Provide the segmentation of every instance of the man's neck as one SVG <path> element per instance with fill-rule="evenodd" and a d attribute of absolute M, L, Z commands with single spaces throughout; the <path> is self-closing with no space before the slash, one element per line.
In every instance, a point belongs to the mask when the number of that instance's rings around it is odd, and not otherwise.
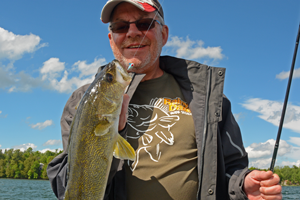
<path fill-rule="evenodd" d="M 147 73 L 146 74 L 144 78 L 143 78 L 141 82 L 148 80 L 154 79 L 162 76 L 163 75 L 163 71 L 160 67 L 156 67 L 158 68 L 155 68 L 149 72 Z"/>

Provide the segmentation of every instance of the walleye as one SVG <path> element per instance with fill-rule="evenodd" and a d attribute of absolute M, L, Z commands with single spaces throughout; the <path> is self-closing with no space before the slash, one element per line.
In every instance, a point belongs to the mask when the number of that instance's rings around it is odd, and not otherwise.
<path fill-rule="evenodd" d="M 121 110 L 123 95 L 126 87 L 130 84 L 131 78 L 127 72 L 123 68 L 117 60 L 114 60 L 105 67 L 96 77 L 85 93 L 81 100 L 71 126 L 69 139 L 68 154 L 68 167 L 67 174 L 68 180 L 65 195 L 65 200 L 70 199 L 103 199 L 113 156 L 117 158 L 135 160 L 135 152 L 128 142 L 118 134 L 118 129 L 119 115 Z"/>

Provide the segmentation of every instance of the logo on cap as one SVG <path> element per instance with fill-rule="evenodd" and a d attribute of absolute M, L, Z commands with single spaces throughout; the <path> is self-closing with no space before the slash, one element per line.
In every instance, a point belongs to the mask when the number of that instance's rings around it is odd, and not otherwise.
<path fill-rule="evenodd" d="M 150 0 L 132 0 L 134 1 L 144 3 L 146 3 L 152 6 L 154 6 L 153 2 Z"/>

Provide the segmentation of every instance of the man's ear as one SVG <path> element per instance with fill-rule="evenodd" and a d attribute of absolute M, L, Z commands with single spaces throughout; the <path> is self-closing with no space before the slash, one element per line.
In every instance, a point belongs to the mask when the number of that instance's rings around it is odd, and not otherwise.
<path fill-rule="evenodd" d="M 112 47 L 113 39 L 112 33 L 110 32 L 109 31 L 108 36 L 110 44 L 111 48 Z"/>

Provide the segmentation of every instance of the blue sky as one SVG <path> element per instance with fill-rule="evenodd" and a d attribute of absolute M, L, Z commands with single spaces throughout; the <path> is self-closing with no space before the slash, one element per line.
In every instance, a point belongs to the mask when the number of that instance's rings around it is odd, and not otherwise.
<path fill-rule="evenodd" d="M 100 21 L 100 13 L 105 2 L 104 0 L 74 1 L 68 0 L 62 1 L 14 0 L 0 2 L 0 149 L 12 148 L 23 149 L 30 147 L 40 151 L 62 149 L 60 127 L 60 118 L 65 104 L 72 92 L 78 87 L 91 81 L 99 66 L 107 63 L 114 59 L 108 40 L 108 26 Z M 162 54 L 190 59 L 213 66 L 226 67 L 226 73 L 224 94 L 231 100 L 233 112 L 241 128 L 245 148 L 248 152 L 251 166 L 265 168 L 269 167 L 277 132 L 288 79 L 288 75 L 291 65 L 300 18 L 300 1 L 296 0 L 254 0 L 250 1 L 224 0 L 201 1 L 161 0 L 165 15 L 165 21 L 170 30 L 169 40 Z M 296 89 L 300 87 L 300 52 L 297 57 L 284 128 L 276 165 L 300 165 L 300 96 Z"/>

